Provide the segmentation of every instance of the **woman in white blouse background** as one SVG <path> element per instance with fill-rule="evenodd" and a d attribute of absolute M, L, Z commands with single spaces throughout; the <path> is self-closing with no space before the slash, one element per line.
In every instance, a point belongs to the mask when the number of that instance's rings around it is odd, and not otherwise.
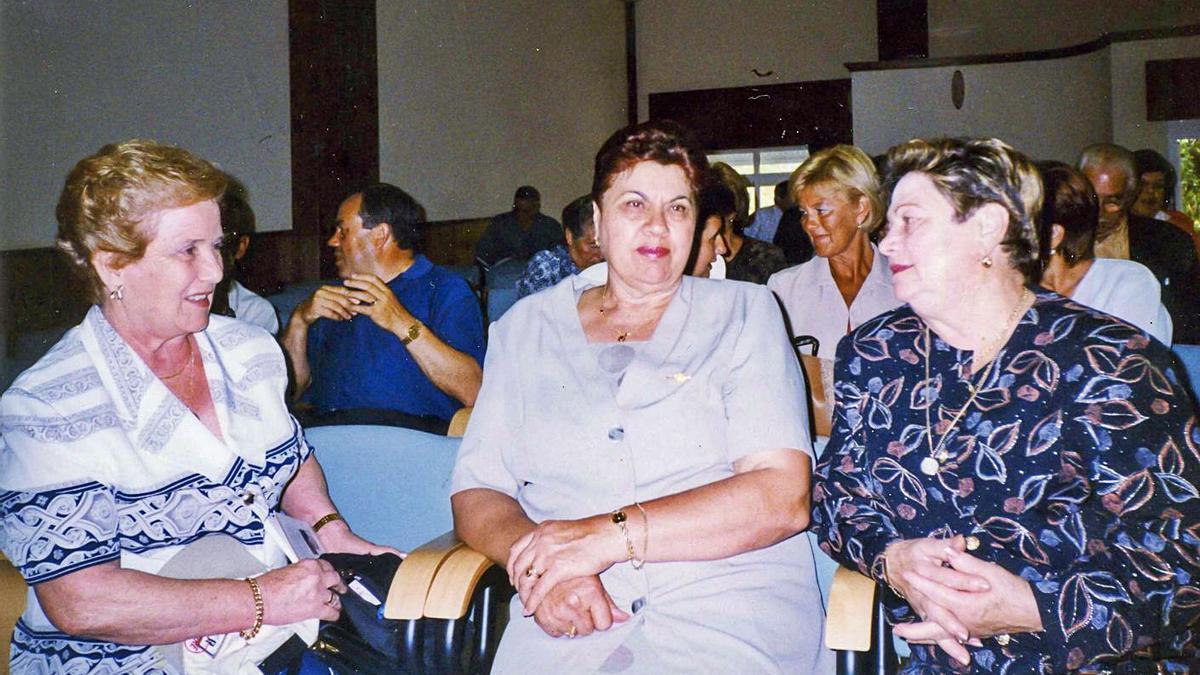
<path fill-rule="evenodd" d="M 815 255 L 810 261 L 781 271 L 771 276 L 767 285 L 778 297 L 786 313 L 792 336 L 811 335 L 819 340 L 818 357 L 833 359 L 839 339 L 868 319 L 902 304 L 895 297 L 887 261 L 870 241 L 869 235 L 882 221 L 884 210 L 874 165 L 866 154 L 855 146 L 839 145 L 815 153 L 793 173 L 789 181 L 791 194 L 801 212 L 801 223 L 814 244 Z"/>
<path fill-rule="evenodd" d="M 1044 187 L 1044 199 L 1038 225 L 1038 233 L 1043 271 L 1041 285 L 1086 306 L 1102 311 L 1130 323 L 1170 346 L 1172 341 L 1173 321 L 1161 300 L 1161 289 L 1154 273 L 1136 261 L 1095 257 L 1094 244 L 1098 218 L 1098 199 L 1089 180 L 1073 167 L 1057 162 L 1044 162 L 1038 164 Z"/>

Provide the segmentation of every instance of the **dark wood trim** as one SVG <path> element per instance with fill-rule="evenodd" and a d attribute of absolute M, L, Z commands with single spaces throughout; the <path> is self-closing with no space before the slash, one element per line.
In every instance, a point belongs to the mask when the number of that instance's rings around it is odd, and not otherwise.
<path fill-rule="evenodd" d="M 639 106 L 637 72 L 636 10 L 636 0 L 625 0 L 624 5 L 625 29 L 625 45 L 627 88 L 627 118 L 629 124 L 637 124 L 639 115 Z"/>
<path fill-rule="evenodd" d="M 1146 108 L 1148 121 L 1163 121 L 1200 118 L 1200 58 L 1184 58 L 1146 61 L 1145 68 Z"/>
<path fill-rule="evenodd" d="M 1200 24 L 1191 24 L 1184 26 L 1156 29 L 1136 30 L 1107 33 L 1094 40 L 1076 45 L 1056 49 L 990 54 L 971 55 L 927 59 L 906 59 L 891 61 L 863 62 L 851 62 L 843 64 L 849 71 L 854 72 L 910 69 L 1051 60 L 1072 57 L 1097 51 L 1115 43 L 1192 36 L 1200 35 Z"/>
<path fill-rule="evenodd" d="M 652 93 L 649 97 L 649 119 L 673 119 L 690 128 L 708 150 L 779 147 L 806 145 L 813 151 L 839 143 L 852 143 L 851 79 L 838 79 L 743 87 Z"/>
<path fill-rule="evenodd" d="M 290 234 L 295 244 L 305 247 L 297 255 L 275 260 L 277 282 L 330 277 L 336 270 L 327 249 L 321 245 L 323 233 L 336 218 L 336 210 L 344 198 L 354 190 L 379 180 L 379 135 L 376 0 L 289 0 L 289 20 L 293 229 Z"/>
<path fill-rule="evenodd" d="M 929 55 L 928 0 L 877 0 L 877 39 L 878 57 L 880 61 L 890 61 L 902 59 L 926 59 Z"/>

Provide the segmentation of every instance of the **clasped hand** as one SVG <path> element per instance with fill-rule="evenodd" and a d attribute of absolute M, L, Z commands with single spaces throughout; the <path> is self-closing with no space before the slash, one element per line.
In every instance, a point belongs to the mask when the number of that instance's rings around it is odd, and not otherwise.
<path fill-rule="evenodd" d="M 325 318 L 337 321 L 349 320 L 358 315 L 366 315 L 381 328 L 397 334 L 406 330 L 416 319 L 398 300 L 389 287 L 375 274 L 355 274 L 344 280 L 342 286 L 330 285 L 320 287 L 300 308 L 300 313 L 305 323 L 310 324 L 319 318 Z"/>
<path fill-rule="evenodd" d="M 532 615 L 540 626 L 551 636 L 566 635 L 572 637 L 591 633 L 594 629 L 605 630 L 615 621 L 625 621 L 629 615 L 617 607 L 600 582 L 598 575 L 623 557 L 619 533 L 606 518 L 598 516 L 579 520 L 551 520 L 541 523 L 511 546 L 506 568 L 510 582 L 516 588 L 527 615 Z"/>
<path fill-rule="evenodd" d="M 905 597 L 922 621 L 895 626 L 895 634 L 913 643 L 937 645 L 950 656 L 964 665 L 970 663 L 970 655 L 964 645 L 981 646 L 979 639 L 1007 633 L 1041 631 L 1042 626 L 1032 589 L 1027 582 L 996 564 L 982 560 L 966 552 L 965 540 L 961 535 L 950 539 L 923 538 L 903 541 L 889 546 L 887 553 L 889 582 Z"/>

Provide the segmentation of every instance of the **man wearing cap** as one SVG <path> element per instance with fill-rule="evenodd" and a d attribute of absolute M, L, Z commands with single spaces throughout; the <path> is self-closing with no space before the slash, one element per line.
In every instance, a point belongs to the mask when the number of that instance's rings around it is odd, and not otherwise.
<path fill-rule="evenodd" d="M 505 258 L 527 259 L 537 252 L 565 243 L 561 225 L 555 219 L 540 213 L 540 194 L 536 188 L 526 185 L 518 188 L 514 196 L 512 210 L 494 216 L 476 247 L 476 258 L 489 265 Z"/>

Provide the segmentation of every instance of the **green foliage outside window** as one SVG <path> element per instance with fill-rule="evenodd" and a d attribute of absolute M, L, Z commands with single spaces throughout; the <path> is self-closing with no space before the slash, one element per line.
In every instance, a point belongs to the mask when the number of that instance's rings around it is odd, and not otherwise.
<path fill-rule="evenodd" d="M 1180 170 L 1182 203 L 1179 208 L 1184 212 L 1200 227 L 1200 139 L 1179 139 L 1180 155 Z"/>

